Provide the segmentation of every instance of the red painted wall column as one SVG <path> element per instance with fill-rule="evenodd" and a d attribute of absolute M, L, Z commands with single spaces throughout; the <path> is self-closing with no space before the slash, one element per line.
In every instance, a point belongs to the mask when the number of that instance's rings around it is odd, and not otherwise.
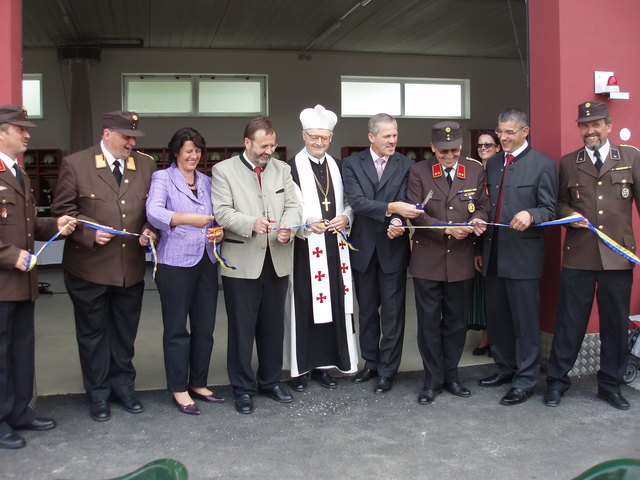
<path fill-rule="evenodd" d="M 532 146 L 559 161 L 561 156 L 576 150 L 583 145 L 576 124 L 578 103 L 590 100 L 606 101 L 614 126 L 608 140 L 615 144 L 626 143 L 640 147 L 640 65 L 638 61 L 640 37 L 637 21 L 640 16 L 640 4 L 635 0 L 617 0 L 611 3 L 599 0 L 530 0 L 528 4 L 530 60 L 530 114 Z M 561 240 L 564 234 L 560 228 L 555 227 L 547 232 L 547 258 L 541 288 L 542 303 L 541 326 L 544 331 L 552 332 L 555 325 L 555 315 L 561 256 Z M 630 92 L 630 100 L 612 100 L 594 93 L 594 71 L 614 71 L 621 91 Z M 631 314 L 640 314 L 640 268 L 635 268 L 631 303 Z M 636 245 L 640 245 L 640 220 L 634 211 L 634 227 Z M 591 333 L 599 331 L 595 306 L 588 330 Z M 621 141 L 619 134 L 622 127 L 631 130 L 631 138 L 627 141 Z"/>
<path fill-rule="evenodd" d="M 0 0 L 0 46 L 0 71 L 3 73 L 0 76 L 0 104 L 9 104 L 20 105 L 22 102 L 22 4 L 21 0 Z"/>

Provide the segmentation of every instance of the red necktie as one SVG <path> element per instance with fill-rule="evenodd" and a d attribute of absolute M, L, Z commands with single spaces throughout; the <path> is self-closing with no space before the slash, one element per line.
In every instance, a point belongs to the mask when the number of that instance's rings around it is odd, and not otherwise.
<path fill-rule="evenodd" d="M 506 155 L 506 162 L 503 171 L 502 179 L 501 181 L 499 194 L 496 207 L 495 222 L 500 224 L 500 214 L 502 198 L 503 191 L 503 187 L 509 165 L 513 162 L 514 156 L 508 152 Z"/>
<path fill-rule="evenodd" d="M 256 173 L 260 186 L 261 186 L 261 176 L 262 170 L 260 167 L 256 167 L 252 170 Z"/>

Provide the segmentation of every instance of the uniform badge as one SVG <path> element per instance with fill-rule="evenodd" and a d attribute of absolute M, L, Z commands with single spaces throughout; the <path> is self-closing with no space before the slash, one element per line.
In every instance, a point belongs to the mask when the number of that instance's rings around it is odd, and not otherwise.
<path fill-rule="evenodd" d="M 133 157 L 127 157 L 126 162 L 126 166 L 127 170 L 135 171 L 136 169 L 135 161 Z"/>
<path fill-rule="evenodd" d="M 443 177 L 442 176 L 443 174 L 441 166 L 439 163 L 437 163 L 432 166 L 432 174 L 433 178 Z"/>
<path fill-rule="evenodd" d="M 6 169 L 4 164 L 1 159 L 0 162 L 0 172 L 6 171 L 4 170 Z"/>
<path fill-rule="evenodd" d="M 475 204 L 473 202 L 469 202 L 468 205 L 468 209 L 469 213 L 474 213 L 476 209 Z"/>
<path fill-rule="evenodd" d="M 581 163 L 585 162 L 585 152 L 586 151 L 582 150 L 578 153 L 576 160 L 576 163 Z"/>
<path fill-rule="evenodd" d="M 626 184 L 623 184 L 621 190 L 621 195 L 623 199 L 625 199 L 629 198 L 630 194 L 630 190 Z"/>
<path fill-rule="evenodd" d="M 466 170 L 464 165 L 458 164 L 457 173 L 457 177 L 461 179 L 465 179 L 466 177 Z"/>
<path fill-rule="evenodd" d="M 5 207 L 2 207 L 2 209 L 0 209 L 0 218 L 7 218 L 7 211 Z"/>
<path fill-rule="evenodd" d="M 619 160 L 620 158 L 620 154 L 618 150 L 613 148 L 611 148 L 610 153 L 611 158 L 615 160 Z"/>
<path fill-rule="evenodd" d="M 95 165 L 97 169 L 107 168 L 107 164 L 106 160 L 102 154 L 99 154 L 95 155 Z"/>
<path fill-rule="evenodd" d="M 1 185 L 0 186 L 0 191 L 3 191 L 8 189 L 8 187 Z"/>

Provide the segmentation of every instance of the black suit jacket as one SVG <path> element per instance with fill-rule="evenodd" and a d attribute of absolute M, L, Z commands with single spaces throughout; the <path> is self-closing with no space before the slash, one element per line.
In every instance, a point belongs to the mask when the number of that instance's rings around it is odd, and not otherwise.
<path fill-rule="evenodd" d="M 536 150 L 528 147 L 517 156 L 508 168 L 503 189 L 501 212 L 501 223 L 509 224 L 514 215 L 523 210 L 527 210 L 533 217 L 533 224 L 554 220 L 556 216 L 556 206 L 558 186 L 558 177 L 556 161 Z M 490 227 L 484 235 L 483 248 L 483 274 L 486 275 L 490 259 L 494 229 L 499 228 L 499 239 L 497 261 L 497 274 L 501 277 L 515 279 L 532 279 L 541 278 L 544 259 L 544 243 L 543 228 L 532 226 L 523 232 L 504 227 Z M 504 166 L 504 152 L 499 152 L 487 161 L 487 183 L 491 203 L 490 222 L 495 222 L 496 208 Z"/>
<path fill-rule="evenodd" d="M 351 251 L 352 266 L 356 271 L 365 272 L 376 249 L 383 273 L 393 273 L 407 268 L 410 253 L 408 232 L 398 238 L 392 240 L 387 237 L 388 224 L 393 217 L 386 217 L 388 204 L 397 201 L 406 201 L 409 170 L 414 161 L 397 152 L 390 156 L 380 181 L 378 181 L 377 173 L 369 149 L 343 159 L 342 171 L 345 197 L 354 211 L 354 220 L 349 239 L 359 251 Z"/>

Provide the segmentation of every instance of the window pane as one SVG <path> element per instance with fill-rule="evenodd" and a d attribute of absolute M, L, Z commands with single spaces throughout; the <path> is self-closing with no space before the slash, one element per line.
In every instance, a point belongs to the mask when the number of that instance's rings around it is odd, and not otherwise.
<path fill-rule="evenodd" d="M 191 114 L 193 110 L 192 89 L 192 84 L 191 80 L 161 81 L 153 81 L 146 79 L 128 80 L 126 83 L 126 97 L 127 101 L 126 110 L 135 111 L 139 113 L 160 113 Z"/>
<path fill-rule="evenodd" d="M 34 118 L 42 118 L 43 112 L 42 112 L 41 89 L 41 78 L 29 78 L 27 79 L 23 79 L 22 84 L 22 103 L 27 110 L 29 117 Z"/>
<path fill-rule="evenodd" d="M 446 118 L 447 117 L 462 117 L 462 86 L 455 84 L 408 84 L 405 84 L 405 116 L 422 116 Z"/>
<path fill-rule="evenodd" d="M 258 114 L 263 113 L 262 104 L 262 93 L 261 82 L 257 81 L 209 81 L 201 80 L 199 84 L 198 111 L 202 113 L 221 114 L 225 113 Z"/>
<path fill-rule="evenodd" d="M 342 81 L 342 115 L 374 115 L 378 113 L 386 113 L 392 115 L 399 115 L 401 112 L 401 92 L 399 83 L 365 82 L 346 82 Z"/>

